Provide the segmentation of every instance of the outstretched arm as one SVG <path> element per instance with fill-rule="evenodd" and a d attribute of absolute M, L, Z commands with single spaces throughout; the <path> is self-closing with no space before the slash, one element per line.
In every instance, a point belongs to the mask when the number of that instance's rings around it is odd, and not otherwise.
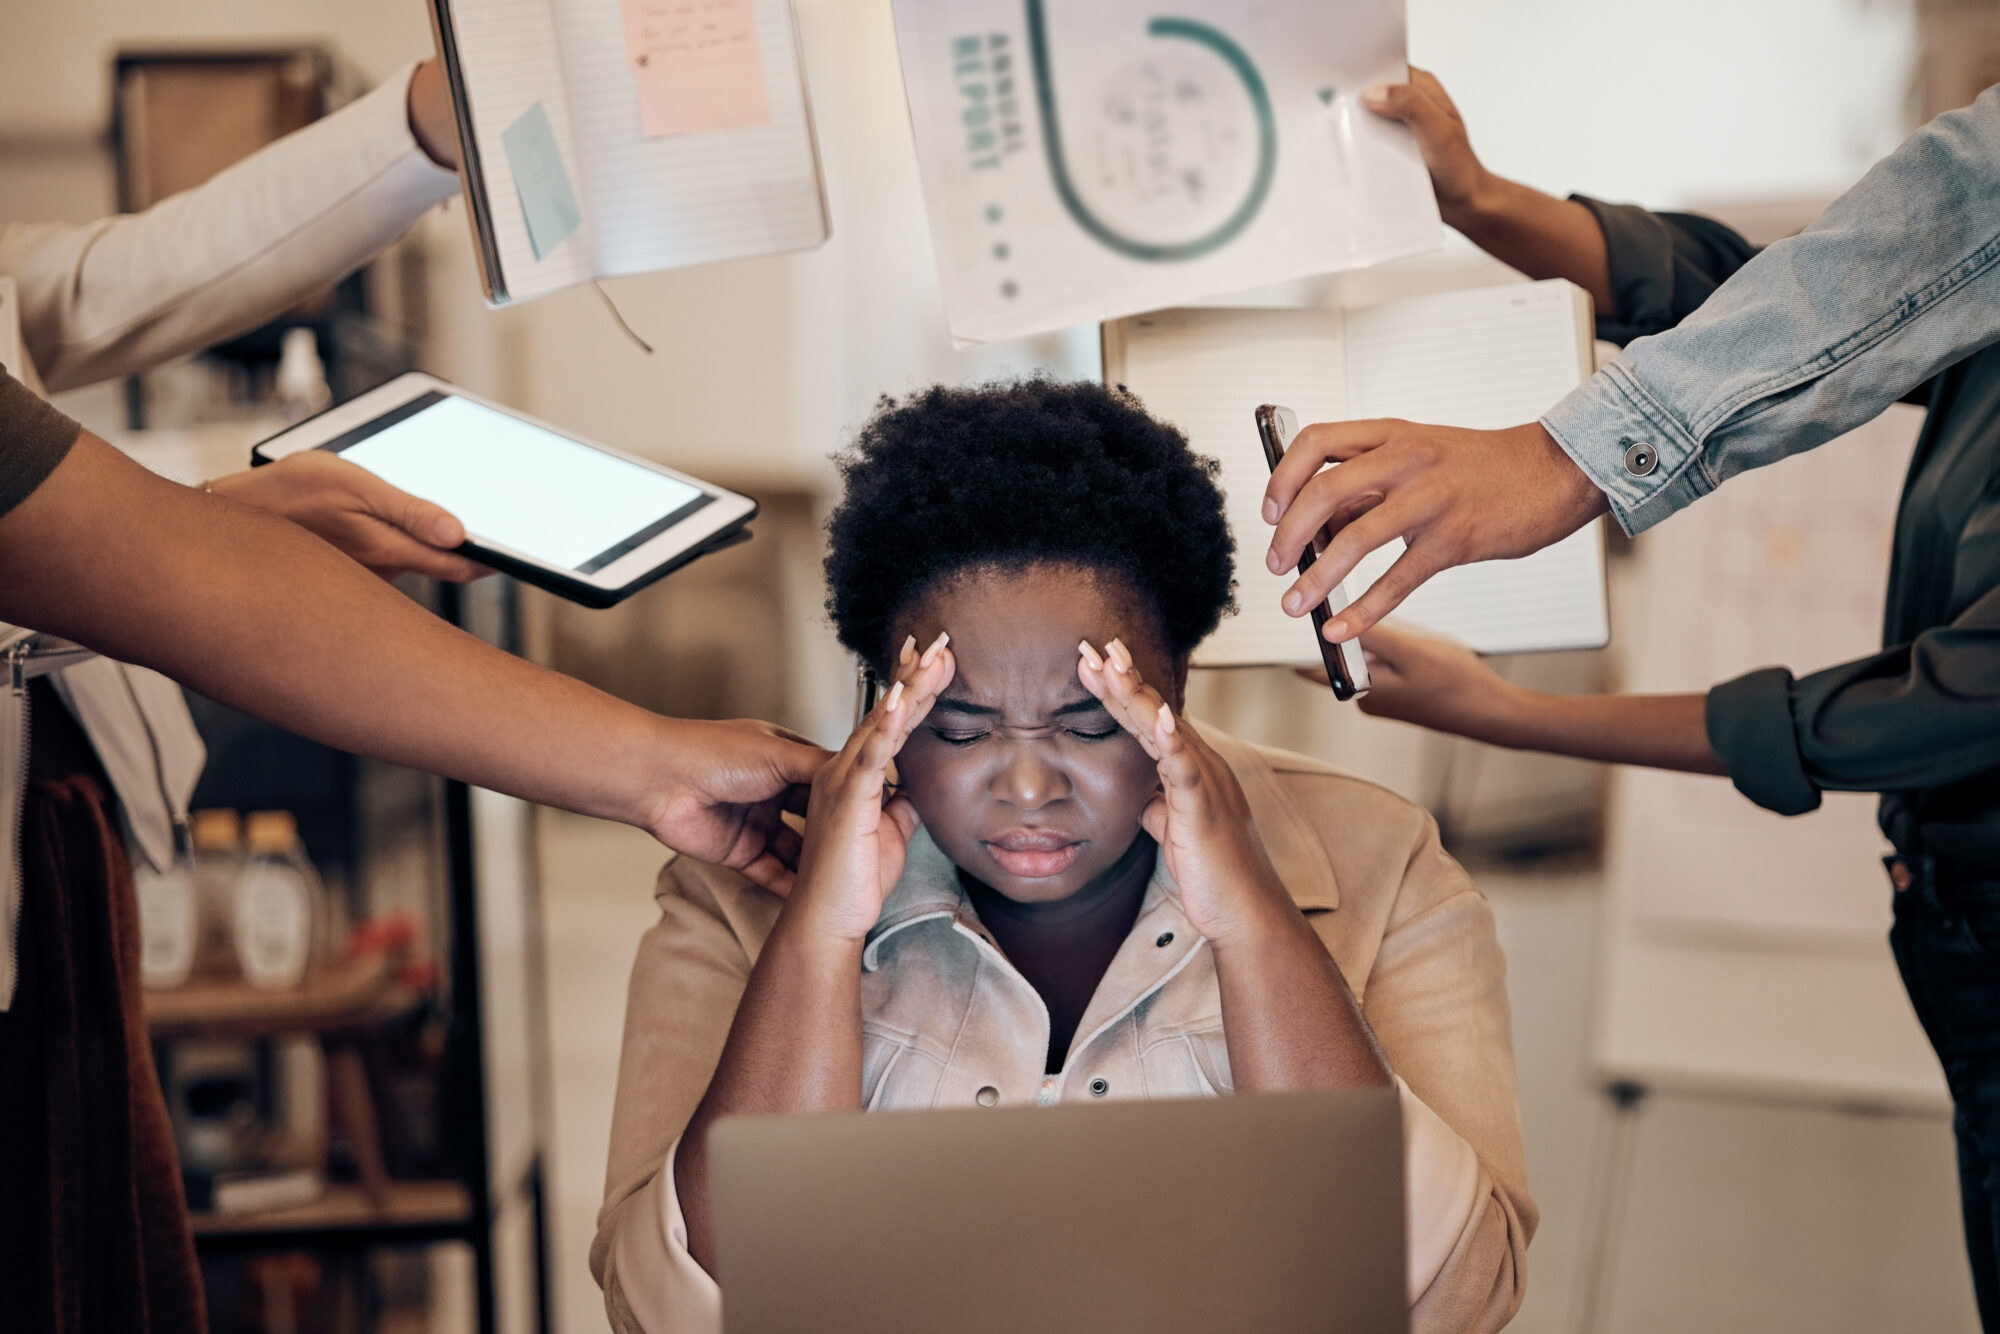
<path fill-rule="evenodd" d="M 436 63 L 428 61 L 333 114 L 277 141 L 196 186 L 137 214 L 113 216 L 85 224 L 35 223 L 0 226 L 0 271 L 17 277 L 25 348 L 51 391 L 72 388 L 141 370 L 253 329 L 352 272 L 400 237 L 428 209 L 457 192 L 455 141 Z"/>
<path fill-rule="evenodd" d="M 1327 424 L 1302 431 L 1267 488 L 1265 518 L 1279 527 L 1267 560 L 1275 571 L 1288 569 L 1324 525 L 1335 533 L 1326 553 L 1300 581 L 1295 615 L 1316 604 L 1370 551 L 1395 536 L 1409 545 L 1394 567 L 1326 627 L 1332 639 L 1367 631 L 1429 577 L 1450 566 L 1529 554 L 1559 540 L 1608 508 L 1627 531 L 1636 534 L 1742 472 L 1816 446 L 1866 421 L 1932 375 L 2000 335 L 2000 224 L 1989 204 L 2000 183 L 2000 87 L 1916 132 L 1808 229 L 1761 252 L 1676 329 L 1641 341 L 1533 423 L 1497 431 L 1468 431 L 1391 420 Z"/>
<path fill-rule="evenodd" d="M 521 797 L 646 828 L 672 847 L 739 869 L 780 892 L 789 886 L 797 840 L 779 819 L 785 797 L 811 778 L 825 752 L 759 724 L 681 721 L 658 716 L 494 648 L 426 612 L 326 544 L 291 523 L 163 480 L 85 431 L 27 498 L 0 515 L 0 619 L 63 635 L 117 658 L 154 668 L 200 692 L 330 745 L 451 776 Z M 0 375 L 0 423 L 48 426 L 65 420 Z"/>
<path fill-rule="evenodd" d="M 1530 690 L 1503 679 L 1470 650 L 1452 641 L 1380 624 L 1361 639 L 1370 659 L 1371 690 L 1358 701 L 1364 712 L 1508 748 L 1541 751 L 1591 760 L 1718 775 L 1728 772 L 1710 743 L 1705 722 L 1706 697 L 1702 694 L 1565 696 Z"/>

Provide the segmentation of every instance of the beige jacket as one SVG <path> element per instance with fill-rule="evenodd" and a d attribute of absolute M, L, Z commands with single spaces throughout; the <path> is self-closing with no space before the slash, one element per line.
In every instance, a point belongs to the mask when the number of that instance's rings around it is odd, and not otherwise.
<path fill-rule="evenodd" d="M 1525 1252 L 1538 1216 L 1527 1189 L 1501 953 L 1488 904 L 1438 842 L 1434 821 L 1417 805 L 1304 757 L 1248 745 L 1204 728 L 1240 780 L 1276 868 L 1350 982 L 1397 1076 L 1403 1100 L 1408 1162 L 1412 1330 L 1498 1330 L 1521 1302 Z M 864 1104 L 870 1108 L 970 1107 L 989 1086 L 1002 1104 L 1222 1094 L 1232 1088 L 1213 956 L 1187 922 L 1170 876 L 1157 868 L 1135 924 L 1092 1000 L 1060 1075 L 1044 1075 L 1048 1017 L 1037 994 L 1004 959 L 962 893 L 951 864 L 921 830 L 863 954 Z M 644 936 L 631 980 L 604 1205 L 590 1259 L 617 1330 L 709 1334 L 720 1329 L 720 1290 L 689 1255 L 673 1183 L 672 1154 L 713 1073 L 752 966 L 779 912 L 780 901 L 735 873 L 681 857 L 662 870 L 656 892 L 663 919 Z"/>

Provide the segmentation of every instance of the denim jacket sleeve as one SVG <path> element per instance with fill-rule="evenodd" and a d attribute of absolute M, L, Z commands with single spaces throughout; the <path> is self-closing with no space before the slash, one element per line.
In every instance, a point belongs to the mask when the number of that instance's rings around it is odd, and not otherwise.
<path fill-rule="evenodd" d="M 1816 446 L 1868 420 L 1941 368 L 2000 337 L 2000 140 L 2000 88 L 1992 88 L 1969 107 L 1939 117 L 1907 140 L 1809 228 L 1762 251 L 1674 330 L 1632 342 L 1625 355 L 1555 406 L 1541 423 L 1604 493 L 1623 528 L 1634 535 L 1699 498 L 1734 475 Z"/>

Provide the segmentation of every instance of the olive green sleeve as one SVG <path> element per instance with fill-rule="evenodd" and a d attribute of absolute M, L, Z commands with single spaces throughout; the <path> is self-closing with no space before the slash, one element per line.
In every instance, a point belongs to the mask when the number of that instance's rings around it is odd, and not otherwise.
<path fill-rule="evenodd" d="M 63 460 L 80 434 L 80 425 L 44 401 L 0 368 L 0 516 L 5 516 L 37 488 Z"/>
<path fill-rule="evenodd" d="M 1822 790 L 1881 792 L 1920 790 L 1965 781 L 2000 768 L 2000 587 L 1973 600 L 1954 620 L 1873 655 L 1798 678 L 1782 668 L 1764 668 L 1713 688 L 1706 699 L 1708 739 L 1740 791 L 1758 804 L 1781 814 L 1798 814 L 1818 807 Z M 1968 533 L 2000 532 L 2000 503 L 1988 523 L 1968 525 Z"/>

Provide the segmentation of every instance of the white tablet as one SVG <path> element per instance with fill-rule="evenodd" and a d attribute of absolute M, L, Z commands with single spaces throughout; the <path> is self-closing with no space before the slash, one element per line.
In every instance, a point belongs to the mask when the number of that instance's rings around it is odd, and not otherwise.
<path fill-rule="evenodd" d="M 702 554 L 744 539 L 743 526 L 758 512 L 755 501 L 655 463 L 585 441 L 421 373 L 408 373 L 291 428 L 253 448 L 253 464 L 267 463 L 310 448 L 333 451 L 412 494 L 441 505 L 460 519 L 469 537 L 460 550 L 481 562 L 589 606 L 606 607 Z"/>

